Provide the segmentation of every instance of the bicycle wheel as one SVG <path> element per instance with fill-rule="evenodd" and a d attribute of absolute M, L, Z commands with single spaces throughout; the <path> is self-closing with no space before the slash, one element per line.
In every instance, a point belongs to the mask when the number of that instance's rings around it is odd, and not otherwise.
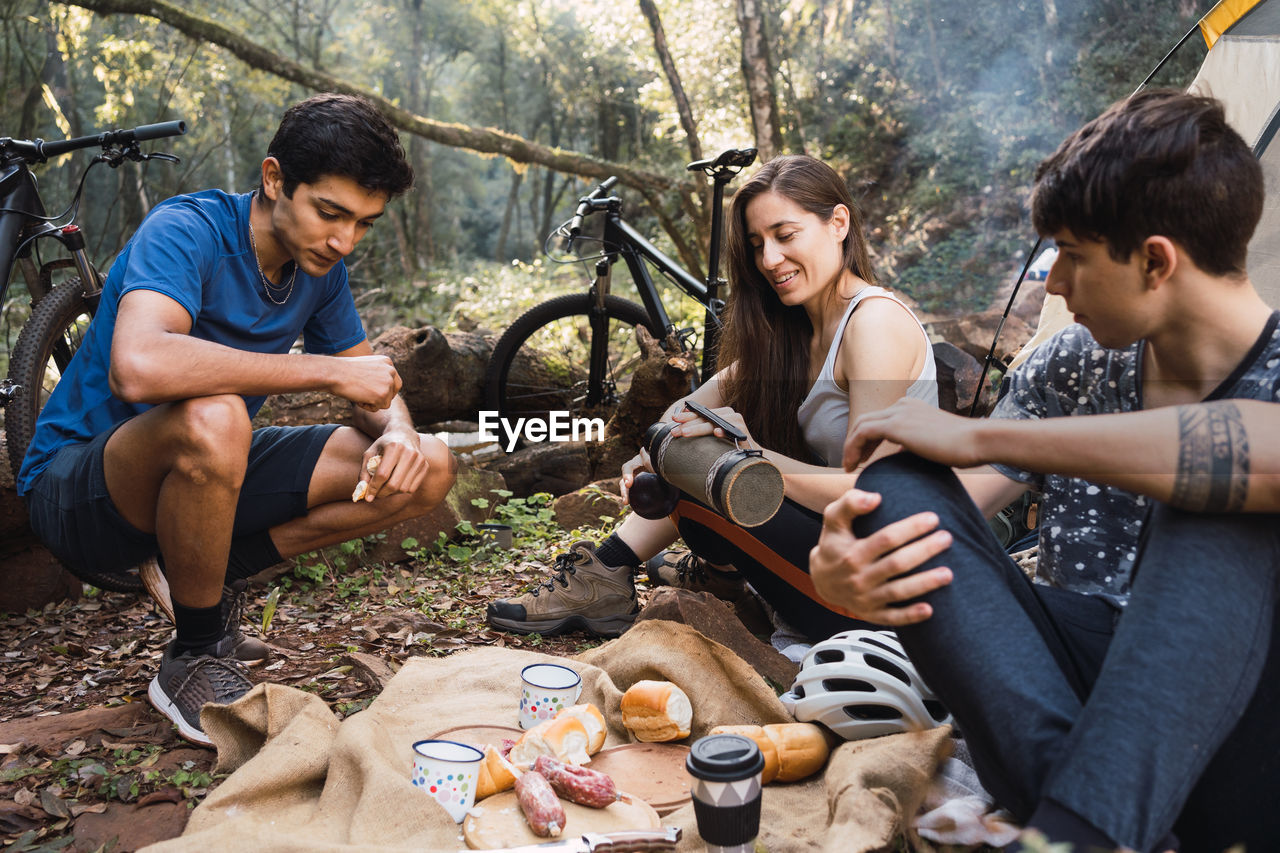
<path fill-rule="evenodd" d="M 589 294 L 570 294 L 535 306 L 515 321 L 500 338 L 489 361 L 485 382 L 485 407 L 514 423 L 515 418 L 549 419 L 552 412 L 567 412 L 570 418 L 601 418 L 607 422 L 629 387 L 632 374 L 642 358 L 634 333 L 637 326 L 645 327 L 656 337 L 660 337 L 642 306 L 612 295 L 606 297 L 604 331 L 606 337 L 607 363 L 600 389 L 589 389 L 589 367 L 592 341 L 591 312 L 595 301 Z"/>
<path fill-rule="evenodd" d="M 91 319 L 91 308 L 84 296 L 81 280 L 77 276 L 58 285 L 37 303 L 28 322 L 21 331 L 11 359 L 8 378 L 21 387 L 5 409 L 6 436 L 10 460 L 15 478 L 34 433 L 37 417 L 83 339 Z M 75 572 L 82 580 L 102 589 L 120 592 L 137 592 L 143 589 L 142 581 L 134 574 L 115 575 Z"/>
<path fill-rule="evenodd" d="M 8 450 L 13 472 L 17 475 L 22 459 L 33 436 L 38 415 L 81 342 L 91 320 L 90 307 L 84 296 L 81 280 L 77 277 L 59 284 L 35 305 L 29 320 L 20 333 L 11 358 L 8 378 L 19 387 L 6 409 L 5 418 Z"/>

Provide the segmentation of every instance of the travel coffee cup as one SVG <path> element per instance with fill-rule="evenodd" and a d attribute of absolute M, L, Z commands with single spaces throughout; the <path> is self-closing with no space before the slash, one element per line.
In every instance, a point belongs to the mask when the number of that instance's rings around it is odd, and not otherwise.
<path fill-rule="evenodd" d="M 717 734 L 703 737 L 694 743 L 686 760 L 686 767 L 693 779 L 691 790 L 698 830 L 709 853 L 751 853 L 759 828 L 761 805 L 761 772 L 764 766 L 764 757 L 756 744 L 750 739 L 735 734 Z"/>

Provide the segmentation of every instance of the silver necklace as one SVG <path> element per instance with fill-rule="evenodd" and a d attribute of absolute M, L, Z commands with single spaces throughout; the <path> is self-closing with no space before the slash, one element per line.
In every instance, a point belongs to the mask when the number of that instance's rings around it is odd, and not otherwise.
<path fill-rule="evenodd" d="M 266 276 L 260 261 L 250 213 L 249 227 L 251 247 L 255 256 L 255 260 L 265 292 L 271 302 L 277 305 L 284 305 L 290 297 L 296 280 L 297 266 L 295 261 L 292 273 L 287 285 L 274 285 Z M 273 291 L 285 290 L 283 299 L 277 299 Z"/>

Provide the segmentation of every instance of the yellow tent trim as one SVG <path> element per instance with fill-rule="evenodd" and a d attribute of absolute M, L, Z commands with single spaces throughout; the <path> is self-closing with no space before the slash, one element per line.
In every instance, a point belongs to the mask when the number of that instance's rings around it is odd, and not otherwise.
<path fill-rule="evenodd" d="M 1199 25 L 1207 47 L 1212 48 L 1220 36 L 1261 1 L 1259 0 L 1222 0 L 1200 20 Z"/>

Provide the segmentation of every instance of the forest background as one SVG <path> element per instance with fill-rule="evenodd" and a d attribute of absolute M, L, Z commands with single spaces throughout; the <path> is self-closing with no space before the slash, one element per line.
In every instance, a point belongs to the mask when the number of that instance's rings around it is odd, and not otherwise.
<path fill-rule="evenodd" d="M 545 239 L 595 181 L 619 173 L 628 219 L 701 276 L 705 262 L 707 189 L 684 171 L 687 161 L 754 144 L 763 154 L 802 151 L 827 160 L 845 176 L 864 210 L 879 275 L 930 313 L 946 315 L 984 309 L 1015 276 L 1033 239 L 1025 204 L 1036 164 L 1072 130 L 1130 91 L 1212 3 L 1187 0 L 549 0 L 81 0 L 0 0 L 0 136 L 56 138 L 179 118 L 188 121 L 187 136 L 145 146 L 178 154 L 182 165 L 136 164 L 89 174 L 82 217 L 93 258 L 105 266 L 153 205 L 172 194 L 212 187 L 241 192 L 255 187 L 260 161 L 283 108 L 317 90 L 340 89 L 375 94 L 402 132 L 419 181 L 348 259 L 352 284 L 373 336 L 394 323 L 455 329 L 502 328 L 530 304 L 577 286 L 582 278 L 541 258 Z M 39 168 L 43 192 L 52 211 L 68 203 L 90 154 L 78 151 Z M 1191 44 L 1164 68 L 1155 84 L 1185 86 L 1202 58 L 1202 45 Z M 0 318 L 0 336 L 11 341 L 25 315 L 25 295 L 15 286 Z"/>

